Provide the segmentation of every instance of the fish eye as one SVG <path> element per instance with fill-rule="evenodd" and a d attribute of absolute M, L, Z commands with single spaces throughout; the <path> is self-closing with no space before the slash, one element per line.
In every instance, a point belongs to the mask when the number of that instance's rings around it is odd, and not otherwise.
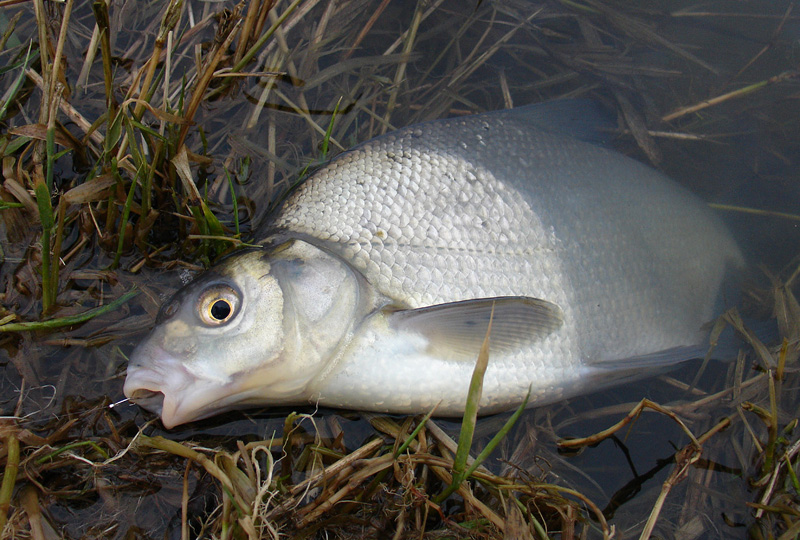
<path fill-rule="evenodd" d="M 226 299 L 217 299 L 211 306 L 209 310 L 209 314 L 212 319 L 220 321 L 224 321 L 231 313 L 233 308 L 230 302 Z"/>
<path fill-rule="evenodd" d="M 228 322 L 235 316 L 240 303 L 240 297 L 237 291 L 226 285 L 213 285 L 207 289 L 200 295 L 197 312 L 202 322 L 208 326 L 218 326 Z"/>

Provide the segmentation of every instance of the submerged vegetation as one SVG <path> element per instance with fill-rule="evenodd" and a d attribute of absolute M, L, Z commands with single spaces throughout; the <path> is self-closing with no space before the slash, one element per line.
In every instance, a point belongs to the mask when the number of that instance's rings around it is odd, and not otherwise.
<path fill-rule="evenodd" d="M 798 348 L 800 309 L 795 296 L 797 232 L 788 224 L 799 194 L 789 171 L 799 158 L 797 39 L 800 16 L 789 2 L 741 2 L 697 5 L 681 2 L 392 0 L 104 1 L 0 0 L 0 249 L 0 349 L 2 357 L 0 439 L 0 538 L 549 538 L 553 537 L 794 538 L 800 534 Z M 498 418 L 456 424 L 425 417 L 400 418 L 328 411 L 234 413 L 169 432 L 120 398 L 127 352 L 152 323 L 162 299 L 191 274 L 254 239 L 256 226 L 291 188 L 325 159 L 360 142 L 411 122 L 513 106 L 558 97 L 591 97 L 618 112 L 618 145 L 687 182 L 724 210 L 760 211 L 743 226 L 760 240 L 752 256 L 772 268 L 771 284 L 751 302 L 777 319 L 783 342 L 763 344 L 748 333 L 752 346 L 727 365 L 699 364 L 637 387 L 635 394 L 610 393 Z M 736 313 L 721 321 L 747 332 Z"/>

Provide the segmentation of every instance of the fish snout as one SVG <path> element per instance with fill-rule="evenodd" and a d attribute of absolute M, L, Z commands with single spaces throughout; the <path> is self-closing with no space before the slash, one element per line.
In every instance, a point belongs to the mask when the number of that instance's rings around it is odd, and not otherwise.
<path fill-rule="evenodd" d="M 125 396 L 144 409 L 161 416 L 164 426 L 169 429 L 179 424 L 187 422 L 194 418 L 180 407 L 187 393 L 194 383 L 196 379 L 181 362 L 156 345 L 145 342 L 138 347 L 131 356 L 123 389 Z"/>
<path fill-rule="evenodd" d="M 157 380 L 156 373 L 140 365 L 129 365 L 123 391 L 126 397 L 136 404 L 145 409 L 156 414 L 160 415 L 163 407 L 164 396 L 161 386 L 161 382 Z"/>

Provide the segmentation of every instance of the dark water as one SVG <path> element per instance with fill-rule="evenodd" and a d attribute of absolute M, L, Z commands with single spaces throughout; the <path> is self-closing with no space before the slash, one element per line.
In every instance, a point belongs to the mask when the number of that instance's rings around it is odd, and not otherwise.
<path fill-rule="evenodd" d="M 784 1 L 591 3 L 446 2 L 437 5 L 421 26 L 389 123 L 397 127 L 424 120 L 541 101 L 562 96 L 589 97 L 620 113 L 628 111 L 628 123 L 658 132 L 635 139 L 625 131 L 614 142 L 620 150 L 661 169 L 709 201 L 791 213 L 797 210 L 799 145 L 798 80 L 788 75 L 751 93 L 666 123 L 658 120 L 669 112 L 796 70 L 800 51 L 800 12 Z M 322 136 L 290 108 L 300 103 L 324 129 L 339 98 L 343 99 L 335 137 L 344 148 L 378 134 L 399 64 L 377 61 L 412 23 L 414 2 L 392 2 L 348 58 L 345 53 L 380 2 L 358 2 L 336 4 L 323 31 L 328 3 L 317 4 L 286 36 L 296 75 L 281 77 L 266 97 L 264 79 L 246 78 L 236 92 L 202 104 L 186 146 L 211 157 L 210 163 L 196 168 L 197 181 L 219 205 L 214 207 L 231 222 L 232 207 L 222 165 L 241 171 L 246 156 L 251 162 L 236 188 L 245 231 L 260 220 L 305 167 L 320 160 Z M 61 304 L 85 301 L 84 290 L 116 297 L 135 284 L 145 292 L 123 310 L 65 332 L 4 337 L 0 389 L 3 415 L 20 417 L 25 428 L 45 438 L 71 419 L 78 419 L 52 446 L 90 439 L 117 453 L 152 416 L 131 405 L 107 406 L 121 399 L 126 356 L 151 324 L 159 304 L 203 263 L 196 253 L 185 256 L 168 221 L 152 236 L 171 245 L 156 263 L 139 268 L 141 253 L 128 249 L 119 270 L 106 272 L 114 253 L 94 240 L 66 265 L 74 277 L 62 288 Z M 612 424 L 644 396 L 661 403 L 692 399 L 689 394 L 657 379 L 528 412 L 500 454 L 528 471 L 545 471 L 549 481 L 580 490 L 603 508 L 625 487 L 633 496 L 616 511 L 612 520 L 622 538 L 637 536 L 672 466 L 671 455 L 689 440 L 671 420 L 646 412 L 630 431 L 620 432 L 620 445 L 608 440 L 575 456 L 558 456 L 552 436 L 584 436 Z M 94 469 L 76 464 L 42 472 L 35 480 L 47 491 L 42 504 L 49 522 L 66 538 L 179 538 L 183 464 L 177 461 L 150 462 L 122 460 Z M 753 513 L 743 503 L 754 499 L 739 467 L 753 458 L 749 447 L 740 447 L 742 425 L 709 441 L 704 457 L 723 466 L 697 468 L 671 493 L 656 532 L 666 538 L 744 538 Z M 236 439 L 258 440 L 280 432 L 288 410 L 228 414 L 167 432 L 154 422 L 145 433 L 234 449 Z M 780 218 L 724 212 L 753 261 L 781 273 L 800 247 L 800 222 Z M 160 19 L 160 3 L 113 2 L 110 8 L 116 75 L 121 81 L 147 59 Z M 93 121 L 104 107 L 99 60 L 82 88 L 76 87 L 94 20 L 89 6 L 76 6 L 65 54 L 72 103 Z M 38 312 L 34 271 L 29 266 L 31 233 L 14 240 L 8 232 L 0 275 L 5 286 L 4 307 L 31 319 Z M 372 432 L 358 415 L 342 417 L 332 411 L 319 411 L 320 422 L 346 426 L 346 447 L 357 448 Z M 735 408 L 722 401 L 714 406 L 681 412 L 695 433 L 701 433 Z M 56 184 L 65 189 L 89 175 L 91 163 L 68 155 L 60 161 Z M 712 363 L 697 387 L 711 394 L 730 386 L 735 364 Z M 39 92 L 28 83 L 23 107 L 4 121 L 6 129 L 36 122 Z M 193 513 L 204 516 L 215 504 L 212 481 L 192 479 Z M 20 41 L 36 35 L 31 8 L 22 5 L 3 8 L 7 19 L 22 13 L 15 34 Z M 198 22 L 232 4 L 192 2 L 182 20 Z M 176 48 L 173 77 L 192 73 L 191 49 Z M 251 70 L 290 70 L 276 46 L 267 61 Z M 213 39 L 215 24 L 210 18 L 193 39 L 207 44 Z M 671 375 L 690 383 L 699 369 L 695 363 Z M 64 241 L 72 247 L 80 243 L 80 227 L 73 226 Z M 485 419 L 479 427 L 488 434 L 497 429 L 497 419 Z M 307 52 L 317 30 L 325 35 L 314 54 Z M 787 415 L 797 414 L 797 401 L 783 400 Z M 526 438 L 535 441 L 522 456 L 514 452 Z M 0 81 L 8 89 L 19 71 L 9 71 Z M 507 466 L 499 459 L 488 466 L 498 471 Z M 82 137 L 79 129 L 63 118 L 69 130 Z M 47 4 L 55 17 L 63 7 Z M 166 264 L 172 255 L 186 264 Z M 746 397 L 763 403 L 764 394 Z M 100 455 L 82 454 L 99 463 Z M 443 422 L 455 432 L 458 424 Z"/>

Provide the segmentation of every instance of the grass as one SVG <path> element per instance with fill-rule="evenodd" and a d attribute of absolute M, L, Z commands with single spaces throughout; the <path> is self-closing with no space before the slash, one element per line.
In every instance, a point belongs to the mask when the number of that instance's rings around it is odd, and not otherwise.
<path fill-rule="evenodd" d="M 88 310 L 79 314 L 60 317 L 52 319 L 37 321 L 29 321 L 16 323 L 0 321 L 0 332 L 16 332 L 40 330 L 47 330 L 80 324 L 100 315 L 118 308 L 132 298 L 136 296 L 138 292 L 134 290 L 128 292 L 106 305 Z"/>
<path fill-rule="evenodd" d="M 793 36 L 797 15 L 787 6 L 738 2 L 730 13 L 680 7 L 657 12 L 635 4 L 593 0 L 524 5 L 519 3 L 387 2 L 297 0 L 232 2 L 0 2 L 0 150 L 3 178 L 0 188 L 0 341 L 2 345 L 0 445 L 0 537 L 363 538 L 439 538 L 714 537 L 793 538 L 800 529 L 797 367 L 800 310 L 794 292 L 796 263 L 777 273 L 771 288 L 752 299 L 774 313 L 786 342 L 774 349 L 747 334 L 755 352 L 710 374 L 702 368 L 664 377 L 647 388 L 653 401 L 606 397 L 584 398 L 506 417 L 477 420 L 473 410 L 459 426 L 427 416 L 400 418 L 361 414 L 280 410 L 251 416 L 231 415 L 167 433 L 127 405 L 108 406 L 120 398 L 126 353 L 152 323 L 160 304 L 187 275 L 258 239 L 258 226 L 289 189 L 329 157 L 355 144 L 412 122 L 563 97 L 590 97 L 618 110 L 621 148 L 681 179 L 704 180 L 694 186 L 727 213 L 749 216 L 769 229 L 762 257 L 797 246 L 789 226 L 798 213 L 777 199 L 744 207 L 716 195 L 745 180 L 725 171 L 750 170 L 765 185 L 791 188 L 798 136 Z M 724 322 L 744 330 L 741 319 L 729 313 Z M 628 459 L 610 450 L 612 443 L 627 451 Z M 480 395 L 478 369 L 472 395 Z"/>

